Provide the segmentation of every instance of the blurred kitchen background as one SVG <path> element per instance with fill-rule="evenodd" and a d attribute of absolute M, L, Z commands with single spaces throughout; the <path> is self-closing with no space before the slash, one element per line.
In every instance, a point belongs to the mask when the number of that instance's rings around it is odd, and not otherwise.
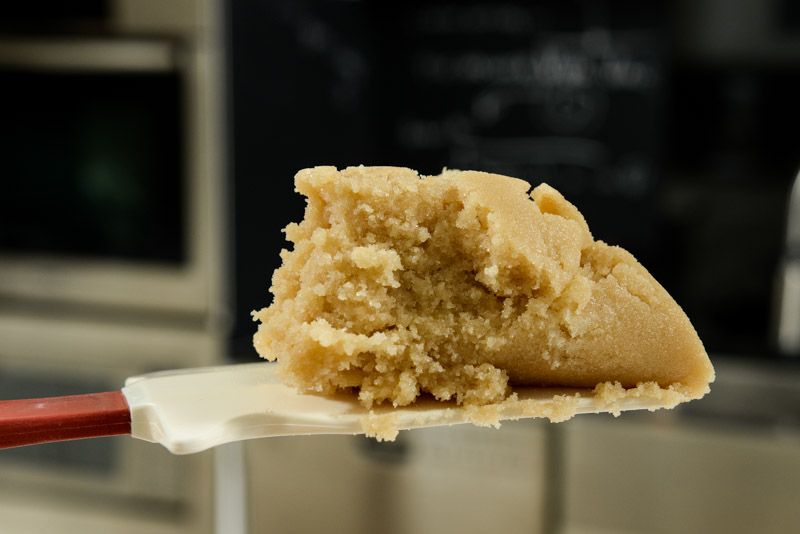
<path fill-rule="evenodd" d="M 580 417 L 560 425 L 531 421 L 506 424 L 498 431 L 464 427 L 402 433 L 396 443 L 382 444 L 359 437 L 276 438 L 184 457 L 123 437 L 0 450 L 0 532 L 153 532 L 532 533 L 780 533 L 800 531 L 800 184 L 790 193 L 800 162 L 800 2 L 786 0 L 406 2 L 255 0 L 34 0 L 0 5 L 0 399 L 113 390 L 128 376 L 161 369 L 255 360 L 249 311 L 269 304 L 268 282 L 284 243 L 280 228 L 302 217 L 303 199 L 293 192 L 293 172 L 312 165 L 405 165 L 431 175 L 445 166 L 493 171 L 552 184 L 582 209 L 597 237 L 631 250 L 677 299 L 696 326 L 719 372 L 709 397 L 671 412 Z"/>

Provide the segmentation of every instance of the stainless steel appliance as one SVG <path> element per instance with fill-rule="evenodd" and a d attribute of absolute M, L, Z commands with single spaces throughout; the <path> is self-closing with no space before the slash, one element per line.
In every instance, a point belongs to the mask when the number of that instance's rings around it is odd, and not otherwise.
<path fill-rule="evenodd" d="M 226 325 L 224 135 L 222 4 L 214 0 L 115 0 L 60 3 L 43 0 L 0 7 L 0 158 L 3 162 L 0 226 L 0 395 L 7 398 L 119 388 L 126 376 L 159 369 L 213 364 L 222 359 Z M 177 458 L 158 447 L 121 438 L 3 451 L 0 455 L 0 507 L 6 532 L 87 531 L 207 532 L 212 529 L 211 455 Z"/>

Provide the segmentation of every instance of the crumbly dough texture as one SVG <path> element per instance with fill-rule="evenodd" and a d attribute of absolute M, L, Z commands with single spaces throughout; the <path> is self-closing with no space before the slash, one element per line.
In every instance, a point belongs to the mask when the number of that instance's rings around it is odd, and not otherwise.
<path fill-rule="evenodd" d="M 683 386 L 676 383 L 664 389 L 655 382 L 642 382 L 634 388 L 625 388 L 618 382 L 602 382 L 592 389 L 574 391 L 548 390 L 538 389 L 547 395 L 538 394 L 533 398 L 520 398 L 516 391 L 500 402 L 484 405 L 468 405 L 460 407 L 464 412 L 462 418 L 478 426 L 499 428 L 501 420 L 514 420 L 533 417 L 546 418 L 551 422 L 564 422 L 579 413 L 609 412 L 616 417 L 625 409 L 630 409 L 630 403 L 645 403 L 641 408 L 651 410 L 671 408 L 687 400 Z M 395 439 L 400 429 L 407 428 L 412 424 L 416 427 L 428 426 L 431 419 L 423 408 L 411 423 L 396 410 L 371 411 L 361 419 L 361 425 L 367 435 L 374 437 L 381 441 L 391 441 Z M 519 391 L 530 395 L 531 389 L 527 388 Z M 589 407 L 581 406 L 582 401 L 589 401 Z M 431 418 L 437 422 L 437 413 Z"/>
<path fill-rule="evenodd" d="M 715 374 L 701 342 L 682 309 L 635 258 L 625 250 L 594 240 L 581 213 L 546 183 L 533 189 L 523 180 L 483 172 L 446 170 L 441 175 L 421 177 L 411 169 L 391 167 L 350 167 L 340 171 L 328 166 L 301 170 L 295 177 L 296 190 L 308 198 L 303 222 L 289 224 L 284 231 L 295 247 L 281 252 L 283 263 L 272 278 L 273 304 L 252 314 L 261 323 L 253 340 L 258 353 L 269 360 L 278 360 L 282 379 L 303 391 L 326 393 L 351 387 L 366 407 L 388 402 L 397 407 L 412 404 L 422 394 L 470 407 L 476 423 L 496 424 L 491 406 L 514 401 L 513 386 L 555 386 L 593 388 L 598 398 L 607 398 L 610 407 L 626 395 L 668 396 L 671 404 L 704 396 Z M 554 399 L 554 420 L 569 418 L 569 399 Z M 393 428 L 373 422 L 364 424 L 369 434 L 390 438 Z"/>

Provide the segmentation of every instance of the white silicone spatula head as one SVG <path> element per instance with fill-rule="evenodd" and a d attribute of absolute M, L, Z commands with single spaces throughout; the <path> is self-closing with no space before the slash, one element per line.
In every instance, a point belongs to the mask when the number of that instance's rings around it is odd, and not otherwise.
<path fill-rule="evenodd" d="M 622 390 L 616 398 L 591 389 L 564 389 L 542 388 L 515 389 L 515 398 L 503 403 L 479 409 L 458 407 L 454 404 L 428 400 L 403 408 L 380 407 L 371 411 L 362 406 L 353 394 L 343 393 L 334 397 L 302 394 L 280 383 L 276 376 L 274 364 L 253 363 L 149 374 L 128 379 L 123 391 L 131 410 L 131 436 L 162 444 L 173 453 L 180 454 L 198 452 L 227 442 L 262 437 L 310 434 L 348 434 L 369 433 L 391 437 L 384 428 L 406 429 L 473 422 L 492 424 L 499 420 L 527 417 L 548 417 L 554 420 L 566 419 L 577 413 L 591 413 L 671 407 L 683 400 L 679 394 L 631 394 Z"/>

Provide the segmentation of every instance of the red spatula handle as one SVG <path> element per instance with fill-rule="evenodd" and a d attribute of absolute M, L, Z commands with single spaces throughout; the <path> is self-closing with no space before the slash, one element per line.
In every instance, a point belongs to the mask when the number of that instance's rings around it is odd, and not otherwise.
<path fill-rule="evenodd" d="M 49 442 L 96 437 L 129 434 L 131 422 L 129 407 L 121 391 L 47 398 L 0 401 L 0 448 L 5 448 Z"/>

